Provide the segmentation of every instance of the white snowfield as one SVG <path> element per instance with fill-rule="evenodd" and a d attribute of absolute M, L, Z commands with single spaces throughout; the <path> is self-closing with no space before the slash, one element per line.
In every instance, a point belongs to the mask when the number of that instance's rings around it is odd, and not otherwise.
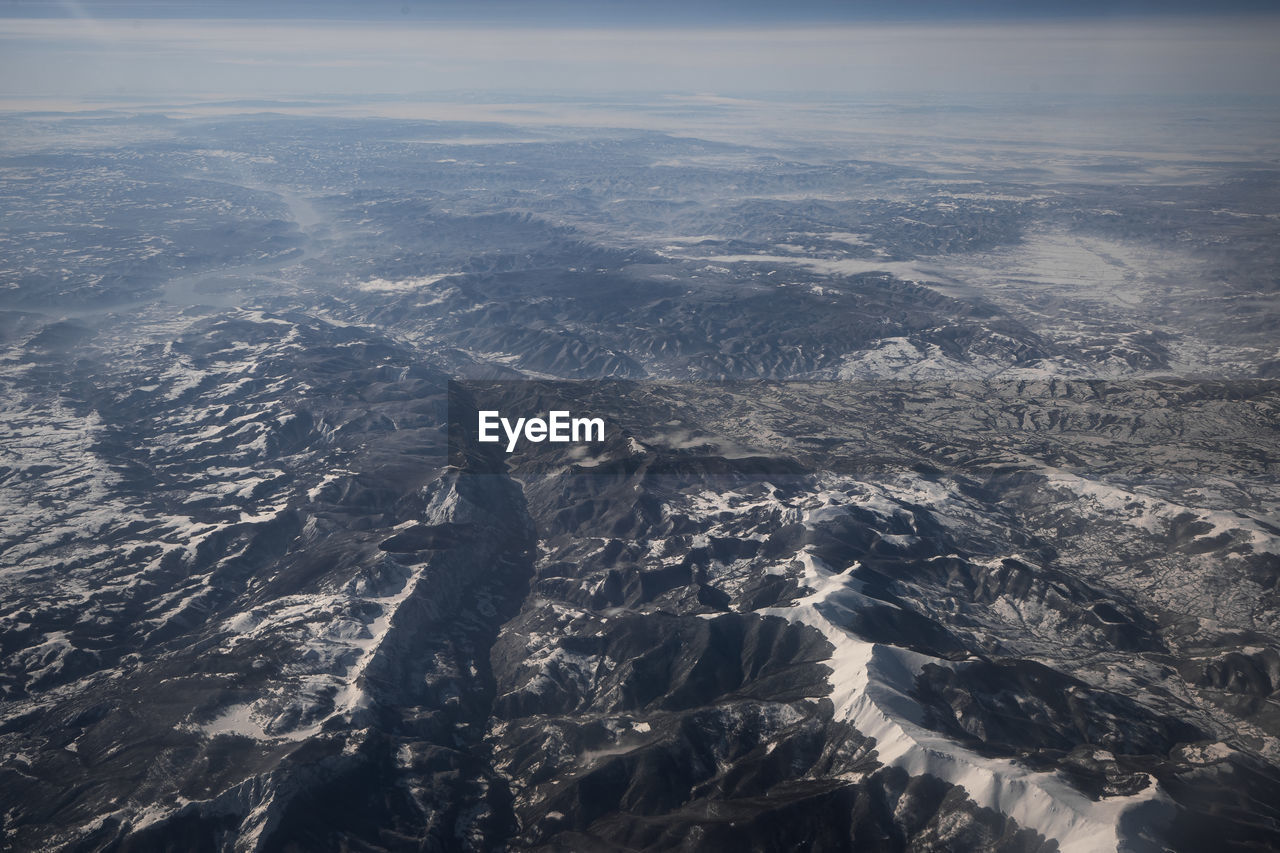
<path fill-rule="evenodd" d="M 846 576 L 834 573 L 814 556 L 805 553 L 803 583 L 815 591 L 794 606 L 760 611 L 819 629 L 835 649 L 829 662 L 835 718 L 849 722 L 862 734 L 874 738 L 877 757 L 885 766 L 898 767 L 913 775 L 931 775 L 964 788 L 973 802 L 1011 817 L 1020 825 L 1059 842 L 1062 853 L 1092 853 L 1119 848 L 1120 840 L 1117 831 L 1121 815 L 1132 807 L 1149 802 L 1170 802 L 1151 778 L 1151 785 L 1137 795 L 1092 801 L 1054 773 L 1034 772 L 1012 761 L 981 757 L 923 726 L 924 709 L 906 693 L 926 663 L 955 668 L 952 662 L 860 639 L 840 626 L 850 620 L 841 617 L 858 607 L 860 597 Z"/>
<path fill-rule="evenodd" d="M 901 768 L 911 775 L 930 775 L 963 788 L 974 803 L 1013 818 L 1019 825 L 1058 842 L 1061 853 L 1096 853 L 1118 849 L 1122 841 L 1118 833 L 1123 814 L 1142 805 L 1172 814 L 1173 803 L 1150 776 L 1150 785 L 1136 795 L 1092 801 L 1056 773 L 1033 771 L 1011 760 L 984 758 L 924 726 L 925 710 L 909 694 L 919 672 L 929 664 L 955 669 L 963 664 L 861 639 L 841 626 L 853 623 L 852 614 L 872 601 L 861 592 L 861 582 L 847 573 L 838 573 L 805 549 L 796 558 L 803 570 L 797 580 L 812 593 L 788 606 L 755 611 L 819 629 L 834 648 L 829 665 L 835 718 L 844 721 L 874 740 L 877 759 L 886 766 Z M 901 509 L 882 489 L 868 485 L 866 494 L 853 497 L 824 491 L 804 508 L 787 507 L 808 528 L 848 513 L 850 504 L 887 517 Z M 695 512 L 741 511 L 775 499 L 721 495 L 714 501 L 700 495 L 691 502 Z"/>

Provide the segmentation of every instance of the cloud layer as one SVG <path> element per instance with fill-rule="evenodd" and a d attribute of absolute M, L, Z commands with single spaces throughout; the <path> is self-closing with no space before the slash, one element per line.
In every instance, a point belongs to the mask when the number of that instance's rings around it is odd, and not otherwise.
<path fill-rule="evenodd" d="M 227 94 L 250 96 L 397 94 L 462 91 L 783 93 L 992 93 L 1033 92 L 1084 94 L 1269 94 L 1280 89 L 1280 25 L 1275 18 L 1161 19 L 1118 21 L 958 23 L 875 23 L 762 28 L 588 27 L 259 20 L 0 19 L 0 93 L 8 95 L 73 96 L 131 95 L 164 97 Z"/>

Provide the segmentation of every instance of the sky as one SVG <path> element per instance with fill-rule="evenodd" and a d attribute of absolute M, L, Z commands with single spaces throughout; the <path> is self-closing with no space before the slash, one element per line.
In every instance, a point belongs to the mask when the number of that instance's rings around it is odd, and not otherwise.
<path fill-rule="evenodd" d="M 772 96 L 795 92 L 848 96 L 895 94 L 962 99 L 972 95 L 1036 93 L 1137 96 L 1270 95 L 1280 91 L 1280 14 L 1268 12 L 1275 4 L 1241 0 L 1213 5 L 1139 0 L 1056 2 L 846 2 L 803 0 L 787 3 L 717 0 L 639 3 L 616 0 L 454 0 L 346 3 L 337 0 L 203 3 L 9 0 L 0 5 L 0 96 L 20 99 L 361 97 L 497 91 L 549 95 L 631 92 Z"/>

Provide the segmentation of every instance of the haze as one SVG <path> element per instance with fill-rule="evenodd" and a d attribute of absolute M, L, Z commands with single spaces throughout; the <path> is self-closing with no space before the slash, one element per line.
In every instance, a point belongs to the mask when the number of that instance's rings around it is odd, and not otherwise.
<path fill-rule="evenodd" d="M 1277 18 L 1256 16 L 1108 19 L 788 23 L 729 20 L 726 25 L 675 26 L 668 23 L 575 25 L 562 17 L 544 24 L 415 19 L 383 20 L 104 18 L 76 6 L 62 6 L 76 17 L 0 19 L 0 93 L 10 97 L 64 98 L 147 97 L 265 97 L 498 91 L 524 93 L 664 92 L 742 94 L 784 93 L 907 94 L 1039 93 L 1105 95 L 1271 94 L 1280 84 Z"/>

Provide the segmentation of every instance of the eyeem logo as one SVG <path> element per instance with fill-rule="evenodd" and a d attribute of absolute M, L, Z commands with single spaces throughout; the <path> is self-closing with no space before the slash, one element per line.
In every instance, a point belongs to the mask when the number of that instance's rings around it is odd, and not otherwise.
<path fill-rule="evenodd" d="M 567 411 L 549 411 L 546 419 L 538 417 L 516 419 L 514 424 L 495 410 L 480 410 L 478 414 L 478 441 L 485 443 L 496 443 L 502 440 L 498 432 L 499 426 L 507 438 L 506 453 L 512 453 L 521 437 L 530 442 L 575 443 L 604 441 L 604 420 L 600 418 L 575 418 Z"/>

